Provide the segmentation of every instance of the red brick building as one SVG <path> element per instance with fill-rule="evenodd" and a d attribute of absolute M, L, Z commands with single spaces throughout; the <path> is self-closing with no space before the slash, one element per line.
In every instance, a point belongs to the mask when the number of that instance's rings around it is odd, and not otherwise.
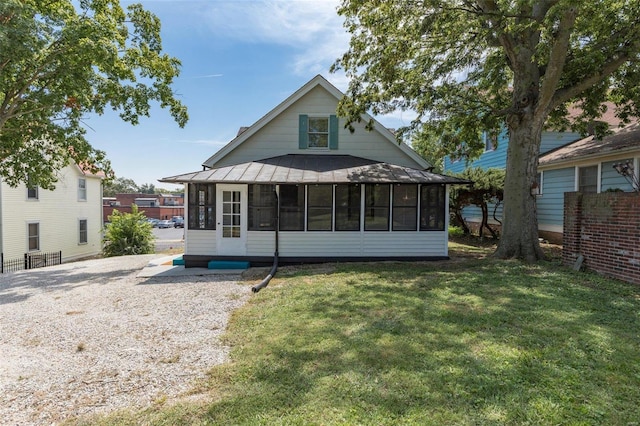
<path fill-rule="evenodd" d="M 103 197 L 103 216 L 105 221 L 109 221 L 108 217 L 112 214 L 113 210 L 117 210 L 123 213 L 130 213 L 132 204 L 137 205 L 139 211 L 143 212 L 149 218 L 162 219 L 170 219 L 174 216 L 184 216 L 184 194 L 153 194 L 131 193 L 118 194 L 114 197 Z"/>

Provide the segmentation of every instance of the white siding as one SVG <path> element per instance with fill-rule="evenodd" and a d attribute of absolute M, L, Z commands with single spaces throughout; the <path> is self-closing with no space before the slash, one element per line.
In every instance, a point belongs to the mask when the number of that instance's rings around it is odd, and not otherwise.
<path fill-rule="evenodd" d="M 40 242 L 40 252 L 62 251 L 63 261 L 100 254 L 102 245 L 102 205 L 101 178 L 84 176 L 74 164 L 61 170 L 55 191 L 48 191 L 38 188 L 38 200 L 28 200 L 25 184 L 13 189 L 2 182 L 0 205 L 2 212 L 2 250 L 6 259 L 18 258 L 28 251 L 27 232 L 28 223 L 39 222 Z M 87 244 L 79 244 L 79 219 L 87 219 Z M 78 201 L 78 180 L 81 176 L 86 179 L 87 197 L 86 201 Z"/>
<path fill-rule="evenodd" d="M 185 254 L 192 255 L 216 255 L 216 230 L 187 230 L 185 232 Z"/>
<path fill-rule="evenodd" d="M 339 141 L 338 150 L 302 150 L 298 149 L 299 125 L 299 114 L 316 115 L 328 115 L 336 113 L 337 101 L 331 94 L 318 85 L 305 96 L 293 104 L 286 110 L 271 121 L 213 166 L 220 167 L 288 154 L 330 154 L 351 155 L 394 164 L 421 169 L 422 167 L 400 149 L 397 143 L 391 142 L 376 131 L 366 131 L 363 123 L 354 123 L 355 132 L 351 133 L 348 129 L 344 129 L 343 119 L 340 119 L 339 130 Z"/>
<path fill-rule="evenodd" d="M 437 232 L 279 232 L 279 256 L 286 257 L 377 257 L 383 258 L 400 256 L 404 257 L 447 256 L 447 233 L 443 231 Z M 271 256 L 274 252 L 274 232 L 250 232 L 248 240 L 248 256 Z"/>

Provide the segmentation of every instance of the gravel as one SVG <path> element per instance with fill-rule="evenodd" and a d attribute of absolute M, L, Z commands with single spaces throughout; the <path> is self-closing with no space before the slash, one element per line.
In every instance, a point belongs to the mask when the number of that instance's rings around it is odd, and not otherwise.
<path fill-rule="evenodd" d="M 72 417 L 104 413 L 128 407 L 141 408 L 157 402 L 182 398 L 210 368 L 227 360 L 229 349 L 219 342 L 231 312 L 246 301 L 250 293 L 250 286 L 239 283 L 236 276 L 179 276 L 139 278 L 138 274 L 156 255 L 146 255 L 93 260 L 40 269 L 0 275 L 0 419 L 0 423 L 10 425 L 52 425 Z"/>

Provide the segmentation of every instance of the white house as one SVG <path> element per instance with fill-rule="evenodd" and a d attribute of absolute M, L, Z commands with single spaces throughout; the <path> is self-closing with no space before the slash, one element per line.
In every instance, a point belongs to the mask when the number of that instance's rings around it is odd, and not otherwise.
<path fill-rule="evenodd" d="M 281 262 L 310 262 L 344 260 L 409 259 L 442 259 L 448 257 L 448 184 L 466 183 L 459 179 L 428 172 L 429 164 L 405 144 L 399 144 L 391 132 L 375 121 L 373 131 L 366 130 L 367 116 L 350 132 L 335 114 L 337 104 L 343 94 L 319 74 L 251 126 L 241 130 L 237 137 L 203 163 L 204 170 L 165 178 L 160 181 L 186 184 L 185 266 L 206 266 L 210 260 L 242 260 L 257 263 L 270 262 L 277 250 Z"/>
<path fill-rule="evenodd" d="M 24 258 L 25 253 L 62 252 L 62 262 L 99 254 L 102 247 L 102 178 L 84 171 L 73 163 L 67 166 L 59 172 L 59 179 L 54 190 L 46 190 L 37 187 L 29 188 L 23 184 L 13 188 L 0 181 L 0 250 L 5 261 L 13 259 Z"/>

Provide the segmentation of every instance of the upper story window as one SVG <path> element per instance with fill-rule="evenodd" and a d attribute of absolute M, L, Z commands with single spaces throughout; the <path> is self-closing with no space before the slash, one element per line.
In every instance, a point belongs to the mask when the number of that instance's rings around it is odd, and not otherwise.
<path fill-rule="evenodd" d="M 336 115 L 312 116 L 303 114 L 299 116 L 299 149 L 327 149 L 334 150 L 338 149 L 338 120 Z"/>
<path fill-rule="evenodd" d="M 38 200 L 38 187 L 36 186 L 32 187 L 28 187 L 27 190 L 27 199 L 30 200 Z"/>
<path fill-rule="evenodd" d="M 580 167 L 578 171 L 578 191 L 584 193 L 597 193 L 598 189 L 598 166 L 596 165 L 594 166 L 584 167 Z"/>
<path fill-rule="evenodd" d="M 86 201 L 87 199 L 87 194 L 86 179 L 84 178 L 79 178 L 78 181 L 78 200 L 82 201 Z"/>
<path fill-rule="evenodd" d="M 498 135 L 495 133 L 489 132 L 485 132 L 484 135 L 485 148 L 485 152 L 488 151 L 492 151 L 496 149 L 498 140 Z"/>

